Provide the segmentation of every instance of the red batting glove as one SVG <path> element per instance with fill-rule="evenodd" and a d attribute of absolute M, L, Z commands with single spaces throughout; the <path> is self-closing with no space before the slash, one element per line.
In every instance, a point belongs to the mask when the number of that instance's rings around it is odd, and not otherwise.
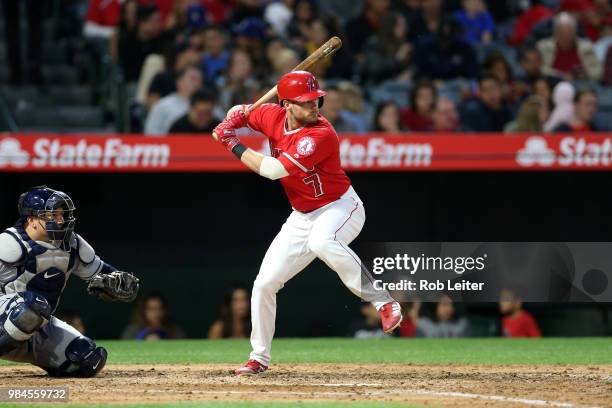
<path fill-rule="evenodd" d="M 229 126 L 233 128 L 233 129 L 237 129 L 248 126 L 247 125 L 247 119 L 244 110 L 241 109 L 234 112 L 228 117 L 224 120 L 228 122 Z"/>
<path fill-rule="evenodd" d="M 234 128 L 229 126 L 229 124 L 225 120 L 219 124 L 213 131 L 217 136 L 218 140 L 227 150 L 231 152 L 236 145 L 240 143 L 240 139 L 236 136 L 236 132 Z"/>
<path fill-rule="evenodd" d="M 227 150 L 231 151 L 240 141 L 236 134 L 235 129 L 247 126 L 246 116 L 243 110 L 238 110 L 230 115 L 230 116 L 221 122 L 213 131 L 216 135 L 219 141 L 224 145 Z"/>

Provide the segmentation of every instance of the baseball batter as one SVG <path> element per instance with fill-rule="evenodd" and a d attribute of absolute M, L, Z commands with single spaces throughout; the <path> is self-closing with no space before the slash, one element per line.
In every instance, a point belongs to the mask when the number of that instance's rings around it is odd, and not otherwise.
<path fill-rule="evenodd" d="M 88 282 L 87 290 L 92 295 L 108 301 L 131 301 L 136 297 L 139 287 L 139 279 L 128 273 L 119 271 L 99 258 L 92 247 L 79 235 L 74 232 L 75 221 L 75 206 L 67 194 L 40 185 L 22 194 L 18 202 L 19 218 L 15 225 L 0 234 L 0 359 L 31 363 L 43 369 L 52 376 L 94 377 L 104 367 L 107 357 L 107 351 L 69 325 L 53 316 L 69 276 L 73 274 Z"/>
<path fill-rule="evenodd" d="M 383 330 L 390 332 L 401 324 L 402 317 L 399 304 L 385 291 L 374 291 L 369 273 L 362 265 L 360 259 L 348 246 L 360 232 L 365 222 L 365 213 L 363 204 L 341 166 L 338 137 L 330 123 L 318 113 L 326 93 L 320 89 L 316 78 L 307 71 L 294 71 L 283 76 L 278 83 L 279 105 L 267 103 L 245 116 L 245 104 L 232 108 L 227 118 L 213 130 L 219 141 L 253 171 L 272 180 L 280 179 L 293 210 L 267 251 L 254 284 L 252 296 L 252 329 L 251 338 L 252 352 L 246 364 L 235 371 L 236 375 L 261 373 L 267 370 L 271 360 L 271 345 L 275 329 L 276 294 L 287 282 L 318 257 L 337 273 L 344 284 L 354 293 L 375 306 L 381 317 Z M 272 157 L 263 155 L 242 145 L 234 130 L 247 126 L 266 135 L 270 142 Z M 362 271 L 367 279 L 362 283 Z"/>

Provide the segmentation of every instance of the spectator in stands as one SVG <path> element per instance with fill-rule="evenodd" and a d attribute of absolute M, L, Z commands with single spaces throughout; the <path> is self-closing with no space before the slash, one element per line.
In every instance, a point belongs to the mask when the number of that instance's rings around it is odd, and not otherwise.
<path fill-rule="evenodd" d="M 455 103 L 450 99 L 446 97 L 438 97 L 435 109 L 432 115 L 432 132 L 455 132 L 460 130 L 460 126 L 459 115 L 457 111 Z"/>
<path fill-rule="evenodd" d="M 544 132 L 550 132 L 557 128 L 560 125 L 572 121 L 575 113 L 573 100 L 575 95 L 575 90 L 572 84 L 568 82 L 561 82 L 555 86 L 553 93 L 554 108 L 550 116 L 544 125 Z"/>
<path fill-rule="evenodd" d="M 439 338 L 456 337 L 467 337 L 469 334 L 469 321 L 464 317 L 460 317 L 456 315 L 453 302 L 447 295 L 442 295 L 436 305 L 435 314 L 433 318 L 425 316 L 419 317 L 416 326 L 416 333 L 418 337 L 435 337 Z"/>
<path fill-rule="evenodd" d="M 265 4 L 269 1 L 265 0 L 237 0 L 232 2 L 236 4 L 231 16 L 230 24 L 238 24 L 243 21 L 250 18 L 257 19 L 263 22 L 264 11 L 265 9 Z M 229 3 L 229 1 L 225 0 L 225 1 Z"/>
<path fill-rule="evenodd" d="M 153 136 L 167 134 L 172 124 L 189 110 L 189 101 L 194 92 L 202 86 L 202 77 L 201 70 L 196 66 L 188 66 L 177 74 L 176 85 L 176 91 L 161 99 L 154 105 L 146 119 L 145 126 L 145 134 Z"/>
<path fill-rule="evenodd" d="M 544 106 L 544 110 L 548 113 L 547 119 L 549 116 L 553 109 L 553 105 L 552 90 L 550 81 L 546 77 L 542 77 L 534 81 L 531 91 L 533 95 L 540 97 L 541 100 Z"/>
<path fill-rule="evenodd" d="M 363 318 L 353 321 L 348 331 L 349 336 L 358 339 L 383 338 L 390 338 L 391 336 L 383 331 L 380 324 L 380 317 L 378 312 L 374 306 L 370 303 L 362 303 L 361 308 L 361 313 Z"/>
<path fill-rule="evenodd" d="M 522 13 L 516 21 L 511 35 L 508 41 L 510 45 L 517 47 L 522 46 L 529 36 L 533 29 L 538 23 L 548 19 L 554 15 L 554 11 L 544 5 L 542 0 L 531 0 L 529 8 Z"/>
<path fill-rule="evenodd" d="M 300 63 L 300 59 L 298 54 L 292 49 L 288 48 L 282 48 L 274 53 L 268 52 L 268 58 L 275 71 L 267 78 L 269 82 L 275 83 L 279 80 L 282 75 L 289 72 L 296 66 Z"/>
<path fill-rule="evenodd" d="M 310 0 L 296 0 L 293 9 L 293 17 L 287 29 L 287 34 L 293 46 L 297 49 L 303 49 L 304 45 L 305 39 L 310 38 L 310 29 L 312 21 L 317 17 L 317 11 L 314 2 Z"/>
<path fill-rule="evenodd" d="M 415 78 L 426 78 L 434 80 L 441 79 L 441 80 L 459 78 L 473 78 L 477 76 L 478 72 L 477 58 L 475 53 L 471 46 L 466 43 L 459 37 L 458 28 L 456 24 L 449 22 L 442 25 L 437 35 L 433 36 L 427 36 L 418 41 L 415 50 L 414 60 L 416 65 Z M 424 0 L 427 1 L 440 1 L 438 0 Z"/>
<path fill-rule="evenodd" d="M 203 29 L 207 24 L 208 20 L 211 19 L 208 15 L 206 8 L 200 0 L 178 0 L 173 1 L 171 13 L 168 15 L 167 19 L 163 21 L 166 30 L 171 36 L 179 38 L 184 34 L 190 31 Z"/>
<path fill-rule="evenodd" d="M 137 28 L 138 21 L 138 10 L 139 6 L 137 0 L 125 0 L 121 5 L 117 29 L 113 33 L 110 40 L 109 49 L 111 57 L 115 62 L 119 62 L 120 54 L 120 42 L 128 35 L 126 34 Z"/>
<path fill-rule="evenodd" d="M 13 85 L 22 85 L 27 81 L 38 85 L 42 84 L 41 65 L 41 61 L 43 38 L 42 34 L 44 13 L 49 1 L 36 1 L 30 0 L 26 2 L 15 0 L 2 0 L 2 9 L 4 12 L 4 35 L 6 39 L 7 54 L 10 71 L 10 80 Z M 27 51 L 26 58 L 22 58 L 22 45 L 25 41 L 22 35 L 25 31 L 21 31 L 21 7 L 22 3 L 26 3 L 24 7 L 27 19 Z M 22 61 L 26 61 L 25 72 L 22 65 Z"/>
<path fill-rule="evenodd" d="M 257 18 L 250 17 L 243 20 L 238 24 L 233 27 L 233 32 L 235 36 L 235 48 L 247 52 L 252 62 L 251 69 L 254 76 L 260 80 L 266 77 L 271 69 L 266 56 L 264 44 L 264 40 L 266 35 L 266 28 L 264 22 Z"/>
<path fill-rule="evenodd" d="M 219 103 L 223 111 L 227 111 L 233 106 L 243 103 L 247 103 L 253 100 L 253 95 L 259 87 L 259 82 L 257 81 L 253 72 L 253 63 L 250 54 L 241 49 L 234 49 L 231 54 L 229 66 L 224 75 L 218 78 L 217 87 L 220 90 Z"/>
<path fill-rule="evenodd" d="M 91 0 L 89 3 L 83 31 L 83 35 L 87 38 L 99 38 L 107 40 L 110 40 L 119 24 L 119 19 L 121 11 L 121 0 Z"/>
<path fill-rule="evenodd" d="M 119 63 L 123 71 L 124 77 L 127 82 L 137 81 L 141 71 L 145 58 L 150 54 L 162 54 L 162 46 L 160 37 L 161 29 L 161 25 L 160 14 L 154 6 L 139 6 L 137 13 L 137 23 L 136 27 L 124 33 L 119 33 Z"/>
<path fill-rule="evenodd" d="M 519 80 L 531 87 L 533 86 L 535 81 L 543 77 L 542 68 L 542 58 L 540 52 L 535 48 L 527 48 L 522 50 L 519 57 L 519 61 L 522 71 L 521 75 L 519 76 Z"/>
<path fill-rule="evenodd" d="M 405 316 L 399 327 L 399 337 L 415 337 L 416 335 L 417 324 L 419 319 L 421 304 L 420 300 L 417 299 L 411 302 L 401 303 L 403 316 Z"/>
<path fill-rule="evenodd" d="M 522 82 L 514 80 L 511 66 L 507 59 L 500 53 L 491 53 L 486 59 L 483 64 L 483 66 L 485 73 L 498 79 L 501 87 L 502 97 L 503 101 L 513 107 L 519 102 L 528 91 L 526 86 Z"/>
<path fill-rule="evenodd" d="M 326 92 L 325 101 L 321 109 L 321 113 L 334 127 L 338 133 L 354 133 L 358 131 L 358 129 L 351 119 L 347 118 L 342 102 L 342 97 L 338 87 L 327 87 Z"/>
<path fill-rule="evenodd" d="M 208 83 L 214 84 L 218 77 L 222 75 L 229 65 L 230 56 L 230 52 L 227 48 L 226 32 L 222 27 L 215 25 L 211 25 L 205 29 L 203 35 L 204 49 L 202 63 L 202 67 L 204 72 L 205 78 Z"/>
<path fill-rule="evenodd" d="M 400 112 L 400 121 L 403 128 L 415 132 L 430 131 L 433 125 L 432 117 L 436 103 L 437 95 L 436 89 L 430 81 L 424 80 L 418 83 L 412 88 L 410 96 L 410 107 L 403 108 Z"/>
<path fill-rule="evenodd" d="M 462 126 L 466 131 L 483 132 L 501 132 L 506 124 L 510 121 L 510 113 L 508 108 L 504 103 L 502 99 L 502 93 L 499 81 L 496 77 L 490 76 L 483 76 L 479 82 L 479 93 L 478 97 L 467 101 L 462 108 L 461 117 Z"/>
<path fill-rule="evenodd" d="M 609 0 L 593 0 L 585 2 L 586 6 L 579 15 L 579 20 L 586 34 L 592 42 L 599 41 L 603 29 L 612 16 L 612 6 Z"/>
<path fill-rule="evenodd" d="M 351 79 L 354 71 L 354 67 L 353 54 L 348 43 L 334 53 L 333 58 L 327 58 L 322 60 L 310 69 L 312 73 L 319 77 L 339 79 L 337 78 Z M 344 35 L 341 31 L 337 18 L 331 15 L 323 18 L 318 18 L 312 21 L 310 29 L 310 36 L 305 43 L 304 47 L 308 56 L 312 53 L 327 41 L 331 36 L 337 36 L 342 39 Z"/>
<path fill-rule="evenodd" d="M 405 18 L 399 13 L 391 12 L 384 15 L 381 19 L 381 26 L 377 33 L 368 39 L 365 48 L 365 53 L 367 57 L 364 64 L 364 76 L 368 82 L 372 82 L 376 83 L 386 80 L 396 79 L 403 80 L 409 79 L 409 66 L 413 48 L 411 44 L 406 41 L 407 29 Z"/>
<path fill-rule="evenodd" d="M 529 132 L 542 132 L 543 124 L 546 119 L 547 113 L 544 109 L 544 105 L 539 97 L 535 96 L 531 96 L 522 103 L 518 112 L 517 118 L 513 121 L 507 124 L 504 128 L 504 133 Z"/>
<path fill-rule="evenodd" d="M 293 18 L 293 7 L 296 0 L 277 0 L 269 3 L 266 7 L 264 13 L 264 19 L 278 36 L 285 38 L 287 37 L 287 29 Z"/>
<path fill-rule="evenodd" d="M 455 17 L 462 26 L 464 31 L 463 38 L 465 42 L 471 45 L 482 43 L 485 44 L 492 42 L 495 29 L 495 23 L 483 0 L 462 0 L 463 9 L 455 12 Z"/>
<path fill-rule="evenodd" d="M 145 107 L 148 112 L 158 100 L 176 91 L 176 75 L 188 66 L 196 66 L 201 61 L 201 53 L 193 48 L 188 46 L 186 43 L 182 43 L 167 52 L 164 59 L 164 63 L 165 69 L 154 76 L 151 82 L 145 98 Z"/>
<path fill-rule="evenodd" d="M 462 33 L 460 25 L 452 15 L 444 11 L 444 0 L 422 0 L 420 12 L 416 14 L 413 20 L 408 21 L 409 31 L 409 39 L 411 43 L 415 44 L 420 41 L 431 37 L 435 37 L 444 31 L 446 26 L 452 26 L 452 31 L 456 37 L 462 37 Z"/>
<path fill-rule="evenodd" d="M 250 292 L 244 287 L 239 285 L 228 288 L 225 292 L 219 312 L 219 317 L 214 322 L 209 329 L 208 334 L 208 339 L 235 338 L 248 338 L 251 330 L 250 297 Z"/>
<path fill-rule="evenodd" d="M 364 120 L 364 113 L 365 109 L 364 104 L 363 93 L 360 87 L 349 81 L 342 81 L 337 86 L 341 96 L 343 109 L 342 114 L 347 120 L 352 122 L 357 132 L 362 133 L 367 131 L 367 127 Z"/>
<path fill-rule="evenodd" d="M 396 0 L 393 5 L 393 9 L 397 11 L 403 15 L 407 22 L 411 22 L 415 20 L 419 13 L 421 8 L 421 0 Z"/>
<path fill-rule="evenodd" d="M 610 47 L 607 52 L 606 57 L 604 69 L 603 83 L 607 86 L 612 86 L 612 47 Z"/>
<path fill-rule="evenodd" d="M 600 38 L 594 46 L 595 53 L 599 61 L 603 64 L 605 64 L 606 55 L 612 44 L 612 17 L 608 17 L 602 22 L 602 26 L 600 30 Z"/>
<path fill-rule="evenodd" d="M 522 309 L 522 301 L 516 294 L 509 290 L 501 290 L 499 305 L 502 316 L 502 335 L 506 337 L 541 337 L 541 333 L 537 323 L 530 313 Z"/>
<path fill-rule="evenodd" d="M 597 94 L 591 89 L 586 89 L 576 93 L 574 100 L 574 108 L 575 114 L 572 120 L 562 123 L 553 130 L 555 132 L 586 132 L 599 131 L 598 126 L 594 123 L 594 119 L 597 112 L 598 104 Z"/>
<path fill-rule="evenodd" d="M 202 89 L 194 93 L 191 98 L 189 112 L 175 121 L 172 125 L 169 131 L 170 134 L 183 133 L 212 133 L 213 129 L 221 122 L 214 117 L 215 103 L 215 96 L 212 92 Z"/>
<path fill-rule="evenodd" d="M 79 332 L 84 335 L 86 331 L 86 328 L 84 324 L 83 320 L 79 314 L 75 312 L 71 311 L 66 311 L 60 313 L 55 316 L 59 319 L 70 325 Z"/>
<path fill-rule="evenodd" d="M 602 72 L 602 67 L 594 52 L 592 44 L 589 40 L 577 38 L 576 31 L 576 21 L 574 17 L 567 13 L 561 13 L 555 19 L 553 37 L 541 40 L 538 42 L 537 46 L 543 58 L 543 72 L 548 75 L 559 76 L 570 81 L 578 79 L 585 79 L 600 80 Z"/>
<path fill-rule="evenodd" d="M 386 14 L 390 7 L 391 0 L 366 0 L 362 11 L 358 16 L 351 19 L 347 22 L 345 29 L 349 45 L 355 52 L 359 54 L 363 52 L 368 38 L 376 34 L 381 27 L 381 19 Z"/>
<path fill-rule="evenodd" d="M 373 131 L 380 132 L 391 133 L 396 134 L 402 132 L 399 109 L 397 105 L 393 102 L 389 101 L 380 103 L 376 108 L 375 113 Z"/>
<path fill-rule="evenodd" d="M 201 30 L 194 30 L 177 36 L 172 39 L 168 32 L 164 33 L 164 43 L 163 47 L 164 55 L 154 54 L 149 54 L 144 61 L 138 81 L 136 99 L 139 104 L 143 105 L 146 109 L 145 113 L 149 111 L 154 103 L 160 98 L 167 95 L 175 90 L 175 79 L 176 73 L 189 64 L 200 64 L 202 57 L 202 51 L 203 47 L 202 40 L 203 36 Z M 159 73 L 164 76 L 156 78 L 164 80 L 162 92 L 149 93 L 151 85 Z M 155 86 L 160 86 L 159 82 Z M 157 95 L 157 99 L 153 98 Z"/>
<path fill-rule="evenodd" d="M 140 300 L 135 309 L 132 315 L 131 323 L 125 328 L 120 339 L 153 340 L 176 339 L 184 338 L 185 334 L 181 328 L 172 323 L 169 310 L 167 299 L 159 293 L 153 293 Z"/>

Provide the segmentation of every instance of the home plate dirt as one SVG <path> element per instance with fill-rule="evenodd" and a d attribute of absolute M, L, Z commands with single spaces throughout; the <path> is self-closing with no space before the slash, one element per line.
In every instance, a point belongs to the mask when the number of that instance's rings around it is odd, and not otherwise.
<path fill-rule="evenodd" d="M 235 377 L 230 373 L 236 366 L 224 364 L 158 365 L 108 365 L 100 375 L 93 379 L 50 379 L 39 369 L 26 365 L 0 366 L 0 386 L 36 387 L 69 386 L 71 403 L 155 403 L 209 401 L 282 401 L 286 402 L 325 401 L 375 401 L 402 402 L 415 405 L 465 407 L 546 406 L 573 408 L 584 407 L 612 407 L 612 366 L 581 366 L 559 365 L 538 366 L 520 365 L 468 365 L 342 364 L 276 364 L 262 377 Z"/>

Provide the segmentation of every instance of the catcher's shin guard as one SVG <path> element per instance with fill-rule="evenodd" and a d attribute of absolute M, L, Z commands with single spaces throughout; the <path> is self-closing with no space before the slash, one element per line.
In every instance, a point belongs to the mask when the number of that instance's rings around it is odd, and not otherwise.
<path fill-rule="evenodd" d="M 57 368 L 44 368 L 50 376 L 57 377 L 75 377 L 88 378 L 93 377 L 99 373 L 105 365 L 107 358 L 107 351 L 102 347 L 97 347 L 94 341 L 87 337 L 83 336 L 75 339 L 66 347 L 66 352 L 67 361 Z"/>

